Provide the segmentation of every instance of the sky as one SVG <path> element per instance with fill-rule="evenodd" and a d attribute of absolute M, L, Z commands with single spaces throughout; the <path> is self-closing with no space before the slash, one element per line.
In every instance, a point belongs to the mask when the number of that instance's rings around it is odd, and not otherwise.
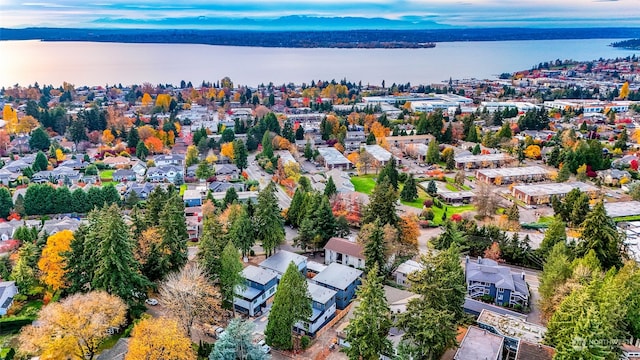
<path fill-rule="evenodd" d="M 284 29 L 288 26 L 286 22 L 271 24 L 272 19 L 288 16 L 379 18 L 388 20 L 367 23 L 369 27 L 400 28 L 410 26 L 428 28 L 457 27 L 617 27 L 640 26 L 640 0 L 399 0 L 395 1 L 389 0 L 141 0 L 136 2 L 115 0 L 72 0 L 58 1 L 36 0 L 0 0 L 0 27 L 18 28 L 36 26 L 71 27 L 79 28 L 88 27 L 157 27 L 161 28 L 178 27 L 186 28 L 247 27 L 246 23 L 240 22 L 233 24 L 234 19 L 253 19 L 255 29 L 277 26 Z"/>

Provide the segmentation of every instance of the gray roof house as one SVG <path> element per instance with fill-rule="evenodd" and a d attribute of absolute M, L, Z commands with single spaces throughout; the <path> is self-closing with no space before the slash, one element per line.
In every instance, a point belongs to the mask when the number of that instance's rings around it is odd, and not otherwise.
<path fill-rule="evenodd" d="M 117 169 L 117 170 L 113 172 L 112 177 L 113 181 L 121 182 L 122 181 L 135 181 L 136 179 L 136 172 L 132 170 L 126 169 Z"/>
<path fill-rule="evenodd" d="M 236 165 L 232 164 L 220 164 L 215 166 L 215 174 L 218 179 L 235 180 L 240 176 L 240 170 Z"/>
<path fill-rule="evenodd" d="M 178 176 L 178 174 L 182 174 L 182 168 L 174 166 L 162 166 L 158 167 L 152 167 L 148 169 L 147 174 L 147 181 L 152 182 L 174 182 Z"/>
<path fill-rule="evenodd" d="M 209 184 L 208 188 L 214 193 L 226 192 L 229 188 L 233 187 L 235 188 L 237 192 L 241 192 L 245 191 L 245 185 L 242 183 L 233 183 L 217 181 L 214 181 Z"/>
<path fill-rule="evenodd" d="M 0 316 L 6 315 L 7 311 L 10 307 L 16 294 L 18 294 L 18 289 L 14 281 L 5 281 L 0 283 Z"/>
<path fill-rule="evenodd" d="M 344 265 L 336 263 L 331 263 L 322 271 L 313 278 L 313 281 L 319 285 L 330 289 L 336 291 L 336 303 L 338 308 L 342 309 L 346 308 L 354 297 L 356 289 L 361 283 L 361 279 L 363 271 Z"/>
<path fill-rule="evenodd" d="M 518 305 L 524 307 L 528 307 L 530 294 L 525 279 L 524 273 L 520 274 L 512 273 L 510 268 L 499 265 L 496 261 L 489 259 L 478 258 L 477 262 L 471 262 L 467 256 L 466 261 L 465 276 L 467 284 L 467 292 L 470 297 L 476 299 L 486 295 L 492 297 L 497 305 L 514 306 Z"/>
<path fill-rule="evenodd" d="M 270 269 L 277 272 L 279 279 L 286 271 L 288 266 L 292 262 L 297 266 L 299 271 L 306 274 L 306 269 L 307 259 L 306 257 L 295 253 L 284 250 L 280 250 L 270 257 L 261 262 L 259 266 L 266 269 Z"/>
<path fill-rule="evenodd" d="M 158 155 L 153 158 L 154 162 L 157 167 L 167 166 L 171 165 L 176 166 L 180 166 L 180 167 L 184 166 L 185 156 L 180 154 L 164 154 L 162 155 Z"/>
<path fill-rule="evenodd" d="M 1 169 L 0 170 L 0 183 L 3 185 L 8 186 L 10 182 L 17 180 L 19 173 L 13 172 L 10 171 L 5 168 Z"/>

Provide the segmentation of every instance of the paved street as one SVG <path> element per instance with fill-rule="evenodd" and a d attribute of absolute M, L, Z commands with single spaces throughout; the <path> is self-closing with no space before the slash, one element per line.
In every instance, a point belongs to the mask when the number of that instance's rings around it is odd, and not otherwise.
<path fill-rule="evenodd" d="M 258 181 L 260 190 L 264 189 L 269 183 L 271 180 L 272 176 L 264 171 L 255 161 L 255 154 L 250 154 L 248 157 L 248 166 L 246 170 L 245 170 L 250 179 L 254 179 Z M 276 194 L 280 208 L 283 209 L 290 207 L 291 199 L 280 186 L 276 186 Z"/>

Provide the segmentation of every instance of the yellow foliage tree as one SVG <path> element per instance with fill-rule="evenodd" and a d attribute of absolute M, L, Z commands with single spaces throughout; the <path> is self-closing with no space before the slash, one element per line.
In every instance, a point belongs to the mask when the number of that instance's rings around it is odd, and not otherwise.
<path fill-rule="evenodd" d="M 109 129 L 106 129 L 103 131 L 102 138 L 103 143 L 108 144 L 112 144 L 115 138 L 115 137 Z"/>
<path fill-rule="evenodd" d="M 524 154 L 527 158 L 534 159 L 539 159 L 541 156 L 541 150 L 539 146 L 537 145 L 530 145 L 525 149 Z"/>
<path fill-rule="evenodd" d="M 137 261 L 142 265 L 146 265 L 148 258 L 152 251 L 154 247 L 159 247 L 162 241 L 162 237 L 158 229 L 154 227 L 152 227 L 143 231 L 137 240 L 137 245 L 134 250 L 134 256 Z"/>
<path fill-rule="evenodd" d="M 70 244 L 73 238 L 73 233 L 69 230 L 64 230 L 48 237 L 47 242 L 42 251 L 42 254 L 38 262 L 38 267 L 42 273 L 41 278 L 42 282 L 50 287 L 55 291 L 62 289 L 66 287 L 64 276 L 66 272 L 65 268 L 66 262 L 61 254 L 70 250 Z"/>
<path fill-rule="evenodd" d="M 626 99 L 628 96 L 630 91 L 629 88 L 629 83 L 627 82 L 625 82 L 622 86 L 619 94 L 621 99 Z"/>
<path fill-rule="evenodd" d="M 145 125 L 138 128 L 138 130 L 139 138 L 144 141 L 145 140 L 156 135 L 156 132 L 151 125 Z"/>
<path fill-rule="evenodd" d="M 213 164 L 217 162 L 218 161 L 218 157 L 214 154 L 211 154 L 207 156 L 205 160 L 210 164 Z"/>
<path fill-rule="evenodd" d="M 7 122 L 8 124 L 11 120 L 17 123 L 17 112 L 12 108 L 10 104 L 5 104 L 3 110 L 3 120 Z"/>
<path fill-rule="evenodd" d="M 353 152 L 347 155 L 347 159 L 353 164 L 357 164 L 359 161 L 359 153 L 357 152 Z"/>
<path fill-rule="evenodd" d="M 56 160 L 59 162 L 63 161 L 67 158 L 66 157 L 63 152 L 59 147 L 57 150 L 56 148 Z"/>
<path fill-rule="evenodd" d="M 173 360 L 195 360 L 196 356 L 191 346 L 191 342 L 175 320 L 166 318 L 145 318 L 136 324 L 132 331 L 129 345 L 129 349 L 124 360 L 172 359 Z"/>
<path fill-rule="evenodd" d="M 337 142 L 338 143 L 335 143 L 333 147 L 339 151 L 339 152 L 343 153 L 345 151 L 344 147 L 341 143 Z"/>
<path fill-rule="evenodd" d="M 141 100 L 142 104 L 142 106 L 146 107 L 150 106 L 153 100 L 149 94 L 145 92 Z"/>
<path fill-rule="evenodd" d="M 377 121 L 376 121 L 371 125 L 370 130 L 370 132 L 373 133 L 376 138 L 376 139 L 380 140 L 382 138 L 389 136 L 390 132 L 390 129 L 385 127 Z"/>
<path fill-rule="evenodd" d="M 296 181 L 297 182 L 300 177 L 300 165 L 296 162 L 289 161 L 284 164 L 283 169 L 284 175 L 285 173 L 286 178 L 290 178 Z"/>
<path fill-rule="evenodd" d="M 228 142 L 221 145 L 221 153 L 222 155 L 227 157 L 232 160 L 234 159 L 234 153 L 233 144 L 232 142 Z"/>
<path fill-rule="evenodd" d="M 59 302 L 51 303 L 41 309 L 38 315 L 38 326 L 28 325 L 22 329 L 18 339 L 20 344 L 19 349 L 22 354 L 39 355 L 40 360 L 79 359 L 94 358 L 100 346 L 109 335 L 107 331 L 111 328 L 118 328 L 125 324 L 127 308 L 125 304 L 120 298 L 101 291 L 97 291 L 88 293 L 72 295 Z"/>
<path fill-rule="evenodd" d="M 164 110 L 162 111 L 165 112 L 169 111 L 171 100 L 171 96 L 168 94 L 159 94 L 156 99 L 155 105 L 156 107 L 160 107 Z"/>

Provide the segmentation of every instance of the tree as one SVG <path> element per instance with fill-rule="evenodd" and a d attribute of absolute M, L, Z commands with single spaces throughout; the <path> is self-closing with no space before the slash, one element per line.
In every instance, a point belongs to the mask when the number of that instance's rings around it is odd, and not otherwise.
<path fill-rule="evenodd" d="M 228 231 L 227 237 L 242 253 L 243 258 L 248 255 L 255 242 L 255 231 L 250 217 L 246 208 L 243 208 L 232 221 Z"/>
<path fill-rule="evenodd" d="M 180 327 L 176 320 L 165 318 L 147 318 L 142 319 L 136 324 L 131 332 L 131 338 L 125 360 L 167 359 L 184 360 L 195 360 L 196 356 L 191 345 L 191 341 Z"/>
<path fill-rule="evenodd" d="M 324 191 L 324 195 L 330 198 L 337 193 L 337 189 L 332 176 L 330 176 L 326 184 Z"/>
<path fill-rule="evenodd" d="M 268 317 L 268 323 L 265 331 L 266 343 L 273 347 L 284 350 L 289 350 L 293 348 L 292 334 L 293 326 L 299 321 L 306 321 L 312 316 L 312 300 L 309 293 L 307 280 L 304 277 L 298 270 L 297 266 L 292 261 L 288 267 L 281 280 L 276 292 L 271 310 Z"/>
<path fill-rule="evenodd" d="M 304 152 L 304 156 L 309 162 L 313 157 L 313 152 L 311 148 L 311 145 L 308 141 L 305 145 Z"/>
<path fill-rule="evenodd" d="M 571 170 L 570 172 L 569 166 L 563 165 L 558 173 L 556 177 L 556 182 L 561 183 L 568 181 L 571 175 Z"/>
<path fill-rule="evenodd" d="M 364 256 L 365 254 L 367 272 L 369 273 L 374 266 L 378 271 L 378 276 L 383 276 L 386 272 L 387 259 L 386 254 L 387 250 L 385 242 L 383 229 L 379 218 L 372 224 L 368 224 L 364 226 L 373 226 L 369 231 L 369 235 L 364 247 Z"/>
<path fill-rule="evenodd" d="M 489 248 L 486 249 L 484 253 L 484 257 L 495 261 L 500 261 L 502 252 L 501 252 L 499 243 L 494 241 Z"/>
<path fill-rule="evenodd" d="M 434 180 L 430 180 L 427 187 L 427 193 L 432 196 L 434 196 L 436 195 L 438 190 L 437 187 L 437 186 Z"/>
<path fill-rule="evenodd" d="M 557 214 L 549 225 L 548 229 L 544 232 L 544 237 L 538 250 L 539 257 L 544 260 L 557 243 L 566 243 L 567 238 L 566 233 L 566 225 Z"/>
<path fill-rule="evenodd" d="M 264 360 L 268 359 L 268 355 L 264 353 L 258 344 L 254 343 L 253 338 L 253 334 L 254 324 L 250 321 L 238 319 L 233 319 L 226 328 L 225 331 L 216 342 L 208 360 L 234 360 L 238 359 L 251 360 Z"/>
<path fill-rule="evenodd" d="M 232 204 L 239 201 L 239 197 L 234 186 L 230 186 L 225 193 L 223 200 L 224 207 L 227 207 Z"/>
<path fill-rule="evenodd" d="M 136 241 L 136 246 L 134 250 L 134 256 L 140 265 L 141 272 L 148 278 L 154 278 L 159 270 L 161 259 L 161 248 L 162 238 L 157 227 L 142 228 L 145 224 L 141 224 L 136 227 L 135 232 L 140 232 L 139 236 L 133 237 Z"/>
<path fill-rule="evenodd" d="M 270 182 L 268 186 L 259 193 L 258 196 L 255 216 L 256 238 L 262 241 L 262 246 L 269 257 L 275 250 L 275 248 L 283 242 L 285 237 L 284 229 L 284 225 L 277 199 L 275 195 L 276 188 L 274 183 Z"/>
<path fill-rule="evenodd" d="M 397 325 L 406 331 L 402 341 L 414 358 L 429 359 L 437 359 L 448 348 L 454 345 L 458 322 L 464 317 L 463 306 L 466 290 L 465 276 L 460 261 L 458 247 L 453 246 L 435 255 L 429 254 L 421 258 L 422 269 L 410 274 L 408 279 L 411 285 L 411 290 L 421 297 L 410 300 L 407 306 L 407 311 L 401 315 Z"/>
<path fill-rule="evenodd" d="M 231 306 L 235 314 L 234 298 L 236 288 L 245 288 L 245 280 L 242 274 L 243 265 L 239 258 L 238 251 L 231 240 L 229 241 L 222 252 L 221 259 L 221 270 L 219 276 L 220 291 L 221 293 L 223 302 Z"/>
<path fill-rule="evenodd" d="M 440 158 L 439 145 L 437 141 L 434 140 L 429 142 L 426 158 L 427 163 L 432 164 L 437 164 L 440 160 Z"/>
<path fill-rule="evenodd" d="M 445 162 L 446 170 L 448 170 L 450 171 L 455 169 L 455 163 L 456 165 L 455 159 L 455 155 L 453 150 L 449 151 L 446 151 L 445 156 Z M 447 148 L 450 149 L 452 148 Z"/>
<path fill-rule="evenodd" d="M 506 211 L 507 218 L 509 221 L 518 222 L 520 221 L 519 209 L 516 203 L 514 202 L 512 206 Z"/>
<path fill-rule="evenodd" d="M 396 212 L 396 202 L 398 198 L 398 195 L 389 182 L 385 181 L 381 183 L 377 183 L 370 197 L 370 201 L 365 210 L 363 216 L 362 223 L 365 224 L 374 222 L 379 217 L 383 225 L 388 223 L 389 224 L 396 225 L 398 221 L 398 216 Z"/>
<path fill-rule="evenodd" d="M 104 290 L 121 298 L 130 306 L 139 306 L 144 299 L 143 294 L 149 283 L 148 279 L 138 272 L 139 266 L 134 257 L 133 251 L 134 243 L 130 237 L 128 226 L 122 217 L 120 210 L 115 204 L 95 211 L 89 215 L 89 228 L 84 240 L 84 246 L 75 249 L 83 248 L 89 254 L 76 254 L 72 246 L 72 253 L 70 257 L 76 256 L 82 259 L 90 258 L 88 263 L 82 264 L 81 268 L 86 269 L 86 276 L 91 282 L 91 289 Z M 71 269 L 74 263 L 69 261 L 67 269 Z"/>
<path fill-rule="evenodd" d="M 597 258 L 604 269 L 608 269 L 612 267 L 618 267 L 622 265 L 622 236 L 618 231 L 614 222 L 606 213 L 603 202 L 599 201 L 587 215 L 585 220 L 582 224 L 582 231 L 576 254 L 578 256 L 585 256 L 590 250 L 594 250 Z"/>
<path fill-rule="evenodd" d="M 216 288 L 212 285 L 205 270 L 195 263 L 190 263 L 177 272 L 170 273 L 162 283 L 159 288 L 160 298 L 160 302 L 176 320 L 187 334 L 190 339 L 193 326 L 196 322 L 207 322 L 216 321 L 221 317 L 220 304 L 220 295 Z"/>
<path fill-rule="evenodd" d="M 271 137 L 269 132 L 268 131 L 264 133 L 262 140 L 262 151 L 261 155 L 266 158 L 269 159 L 273 158 L 274 154 L 273 153 L 273 147 Z"/>
<path fill-rule="evenodd" d="M 188 146 L 185 158 L 185 167 L 189 167 L 199 162 L 199 157 L 198 150 L 195 145 L 191 145 L 189 146 Z"/>
<path fill-rule="evenodd" d="M 304 138 L 304 127 L 300 125 L 299 125 L 295 132 L 295 140 L 303 140 Z"/>
<path fill-rule="evenodd" d="M 492 188 L 487 184 L 482 182 L 477 185 L 476 197 L 474 201 L 477 211 L 479 215 L 485 217 L 494 215 L 498 205 L 498 200 L 497 196 Z"/>
<path fill-rule="evenodd" d="M 65 258 L 61 255 L 65 252 L 71 250 L 70 245 L 73 238 L 73 233 L 69 230 L 63 230 L 48 237 L 45 247 L 43 248 L 41 257 L 38 263 L 38 267 L 41 272 L 41 281 L 55 292 L 66 287 L 64 277 L 66 272 L 65 267 Z"/>
<path fill-rule="evenodd" d="M 49 136 L 46 132 L 42 127 L 38 127 L 33 131 L 29 140 L 29 145 L 32 150 L 47 151 L 51 144 Z"/>
<path fill-rule="evenodd" d="M 626 80 L 625 82 L 621 88 L 619 97 L 622 99 L 626 99 L 628 96 L 630 91 L 629 88 L 629 84 Z"/>
<path fill-rule="evenodd" d="M 472 154 L 475 155 L 477 155 L 481 153 L 481 151 L 480 144 L 476 144 L 473 148 L 472 150 Z"/>
<path fill-rule="evenodd" d="M 472 123 L 467 133 L 466 132 L 466 136 L 465 140 L 468 142 L 476 143 L 479 141 L 478 136 L 478 131 L 475 125 Z"/>
<path fill-rule="evenodd" d="M 222 225 L 218 220 L 217 216 L 213 213 L 204 214 L 203 225 L 203 230 L 198 244 L 199 250 L 197 254 L 197 260 L 201 267 L 207 271 L 214 279 L 218 277 L 221 269 L 220 258 L 226 243 L 226 239 Z"/>
<path fill-rule="evenodd" d="M 465 246 L 467 239 L 464 233 L 460 230 L 455 222 L 447 220 L 443 224 L 444 230 L 441 235 L 434 239 L 433 242 L 435 249 L 439 250 L 443 250 L 447 249 L 453 245 L 463 248 Z"/>
<path fill-rule="evenodd" d="M 354 315 L 346 329 L 346 340 L 350 346 L 343 351 L 348 355 L 349 359 L 357 360 L 374 359 L 379 359 L 381 355 L 391 355 L 393 347 L 392 343 L 387 337 L 392 324 L 390 309 L 383 290 L 383 278 L 378 275 L 379 271 L 376 263 L 368 273 L 367 277 L 357 291 L 357 296 L 359 301 L 358 305 L 354 311 Z"/>
<path fill-rule="evenodd" d="M 239 169 L 241 173 L 243 169 L 246 169 L 248 165 L 247 159 L 248 153 L 247 149 L 243 141 L 239 139 L 233 140 L 233 144 L 234 162 Z"/>
<path fill-rule="evenodd" d="M 149 150 L 145 144 L 141 139 L 137 144 L 136 147 L 136 155 L 140 160 L 144 161 L 149 153 Z"/>
<path fill-rule="evenodd" d="M 187 261 L 187 244 L 188 236 L 184 211 L 184 203 L 178 193 L 174 191 L 165 205 L 160 214 L 159 223 L 159 228 L 162 239 L 160 247 L 162 255 L 159 272 L 156 277 L 152 277 L 151 280 L 160 279 L 170 272 L 174 272 L 182 268 Z"/>
<path fill-rule="evenodd" d="M 571 263 L 567 255 L 567 249 L 564 242 L 558 242 L 551 248 L 543 268 L 543 271 L 540 277 L 540 284 L 539 289 L 540 299 L 539 304 L 545 318 L 549 318 L 555 311 L 558 304 L 554 303 L 553 298 L 558 290 L 572 274 Z"/>
<path fill-rule="evenodd" d="M 198 179 L 204 180 L 209 178 L 214 175 L 214 172 L 209 163 L 205 161 L 200 161 L 196 170 L 195 174 Z"/>
<path fill-rule="evenodd" d="M 8 217 L 10 212 L 13 207 L 13 203 L 10 191 L 6 188 L 4 187 L 0 187 L 0 218 L 4 218 Z"/>
<path fill-rule="evenodd" d="M 119 298 L 101 291 L 95 291 L 85 294 L 78 294 L 72 295 L 58 302 L 53 302 L 41 309 L 38 315 L 38 326 L 30 325 L 23 328 L 19 337 L 20 351 L 29 354 L 38 355 L 43 359 L 93 359 L 105 339 L 109 336 L 107 330 L 111 328 L 119 328 L 126 323 L 126 314 L 127 308 L 123 301 Z"/>
<path fill-rule="evenodd" d="M 29 294 L 38 284 L 38 280 L 35 272 L 36 262 L 38 259 L 38 247 L 32 242 L 25 242 L 18 251 L 18 259 L 12 269 L 10 276 L 10 280 L 13 280 L 22 292 Z"/>
<path fill-rule="evenodd" d="M 392 158 L 390 161 L 388 161 L 378 175 L 377 182 L 381 183 L 387 181 L 393 186 L 394 190 L 398 190 L 399 174 L 397 170 L 395 159 Z"/>
<path fill-rule="evenodd" d="M 32 168 L 34 172 L 42 171 L 47 170 L 49 163 L 46 156 L 45 155 L 42 151 L 38 151 L 38 152 L 35 159 L 33 165 L 32 163 Z"/>

